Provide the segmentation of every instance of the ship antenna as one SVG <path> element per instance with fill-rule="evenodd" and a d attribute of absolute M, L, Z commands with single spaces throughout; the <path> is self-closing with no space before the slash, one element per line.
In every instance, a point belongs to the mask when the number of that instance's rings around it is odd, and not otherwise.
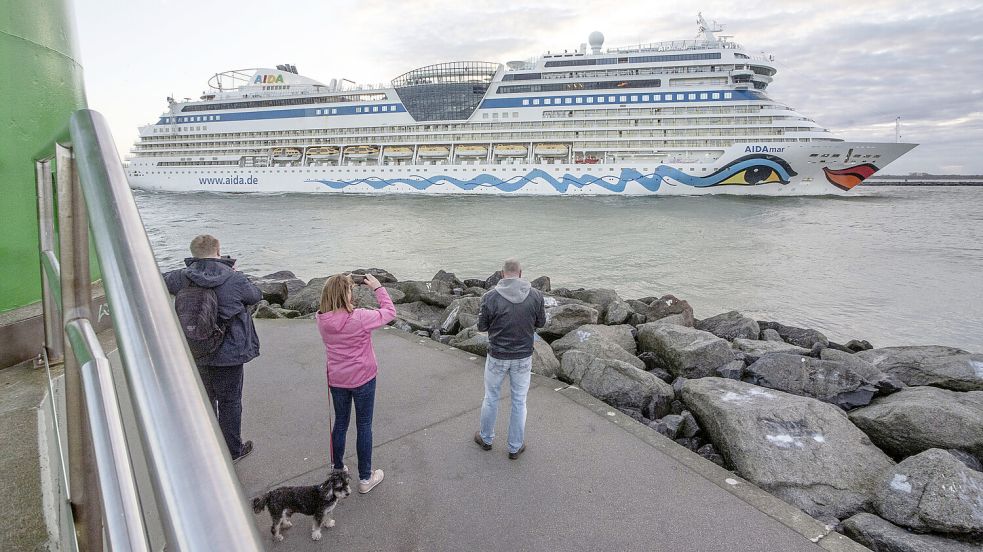
<path fill-rule="evenodd" d="M 901 141 L 901 116 L 897 116 L 896 119 L 896 143 L 900 143 Z"/>

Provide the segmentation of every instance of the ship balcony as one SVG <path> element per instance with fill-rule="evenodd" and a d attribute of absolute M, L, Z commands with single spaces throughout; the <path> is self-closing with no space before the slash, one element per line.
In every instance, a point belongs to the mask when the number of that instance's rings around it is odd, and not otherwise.
<path fill-rule="evenodd" d="M 771 76 L 759 74 L 753 74 L 750 79 L 754 82 L 761 83 L 765 85 L 769 84 L 774 80 Z"/>

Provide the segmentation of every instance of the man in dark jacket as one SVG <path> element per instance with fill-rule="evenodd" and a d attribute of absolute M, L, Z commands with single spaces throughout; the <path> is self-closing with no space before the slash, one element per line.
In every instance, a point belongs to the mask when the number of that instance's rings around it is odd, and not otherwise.
<path fill-rule="evenodd" d="M 526 399 L 531 378 L 532 358 L 535 329 L 545 326 L 546 320 L 543 295 L 537 290 L 533 289 L 528 281 L 521 279 L 521 267 L 518 261 L 510 259 L 504 262 L 503 277 L 494 288 L 482 297 L 478 320 L 478 331 L 488 331 L 489 349 L 486 359 L 484 379 L 485 391 L 480 418 L 480 430 L 474 434 L 474 441 L 484 450 L 491 450 L 502 381 L 508 374 L 511 387 L 511 409 L 508 438 L 509 459 L 517 459 L 526 448 L 524 441 L 524 430 L 526 415 Z"/>
<path fill-rule="evenodd" d="M 253 447 L 252 441 L 243 442 L 240 437 L 242 404 L 243 364 L 259 356 L 259 341 L 248 307 L 262 300 L 261 291 L 243 275 L 235 270 L 235 260 L 220 255 L 220 242 L 211 235 L 200 235 L 193 239 L 190 247 L 193 257 L 185 259 L 186 268 L 165 273 L 164 279 L 170 294 L 175 295 L 193 281 L 197 286 L 214 289 L 218 300 L 218 316 L 221 324 L 226 327 L 224 340 L 214 353 L 196 360 L 200 376 L 232 458 L 237 461 L 250 453 Z"/>

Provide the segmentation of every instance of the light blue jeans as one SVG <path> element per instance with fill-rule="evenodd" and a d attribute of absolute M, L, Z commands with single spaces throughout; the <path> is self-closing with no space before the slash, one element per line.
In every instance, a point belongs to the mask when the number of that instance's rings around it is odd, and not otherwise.
<path fill-rule="evenodd" d="M 531 378 L 532 357 L 510 360 L 496 359 L 489 355 L 486 358 L 484 377 L 485 392 L 480 415 L 480 435 L 485 443 L 491 444 L 495 436 L 494 432 L 499 402 L 501 397 L 501 385 L 506 376 L 509 375 L 511 390 L 511 409 L 508 438 L 508 451 L 513 454 L 524 444 L 524 429 L 526 417 L 526 400 Z"/>

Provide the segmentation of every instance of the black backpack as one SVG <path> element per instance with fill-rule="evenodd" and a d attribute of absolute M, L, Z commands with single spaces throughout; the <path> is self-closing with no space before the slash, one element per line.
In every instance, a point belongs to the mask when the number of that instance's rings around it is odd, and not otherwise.
<path fill-rule="evenodd" d="M 217 295 L 213 288 L 200 287 L 189 279 L 189 285 L 179 291 L 175 297 L 175 309 L 193 357 L 197 360 L 214 354 L 223 343 L 225 335 L 225 328 L 220 322 L 218 314 L 218 300 Z"/>

